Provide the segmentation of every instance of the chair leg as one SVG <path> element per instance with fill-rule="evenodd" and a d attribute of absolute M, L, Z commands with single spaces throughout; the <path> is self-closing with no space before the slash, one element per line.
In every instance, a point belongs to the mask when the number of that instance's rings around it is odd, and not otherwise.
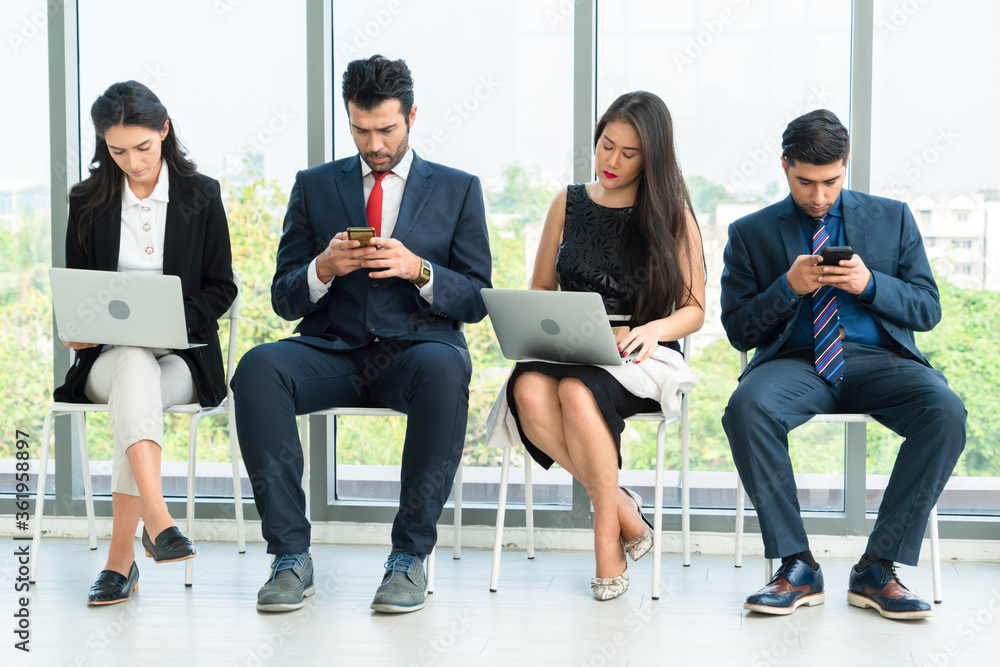
<path fill-rule="evenodd" d="M 529 453 L 525 450 L 524 479 L 525 507 L 526 539 L 527 559 L 534 559 L 535 555 L 533 510 L 533 490 L 532 473 L 533 461 Z"/>
<path fill-rule="evenodd" d="M 738 568 L 742 567 L 743 553 L 743 541 L 745 504 L 744 493 L 744 488 L 741 479 L 737 475 L 736 500 L 736 515 L 734 531 L 735 538 L 734 557 L 734 566 Z"/>
<path fill-rule="evenodd" d="M 462 489 L 463 465 L 460 461 L 456 474 L 454 486 L 454 526 L 453 549 L 453 559 L 457 560 L 461 558 L 461 542 L 462 520 Z"/>
<path fill-rule="evenodd" d="M 655 486 L 654 490 L 653 541 L 652 587 L 651 596 L 653 600 L 658 600 L 660 596 L 660 587 L 662 543 L 663 476 L 664 460 L 665 453 L 666 421 L 664 420 L 659 423 L 657 434 L 657 446 L 655 476 L 654 481 Z"/>
<path fill-rule="evenodd" d="M 196 454 L 197 431 L 200 419 L 200 415 L 193 415 L 189 427 L 188 475 L 187 480 L 186 513 L 186 536 L 194 542 L 193 528 L 194 524 L 195 500 L 196 465 L 197 461 Z M 185 574 L 184 583 L 186 587 L 191 587 L 193 583 L 193 559 L 188 558 L 185 562 Z"/>
<path fill-rule="evenodd" d="M 930 515 L 930 539 L 932 566 L 933 586 L 934 604 L 941 604 L 943 600 L 941 578 L 940 553 L 939 544 L 938 521 L 936 504 L 931 510 Z"/>
<path fill-rule="evenodd" d="M 78 412 L 76 416 L 80 447 L 80 454 L 82 473 L 82 480 L 84 487 L 86 512 L 88 521 L 90 549 L 97 550 L 95 515 L 92 488 L 92 482 L 89 465 L 89 455 L 86 432 L 86 413 Z"/>
<path fill-rule="evenodd" d="M 35 518 L 30 558 L 29 583 L 34 585 L 36 578 L 41 532 L 41 526 L 44 510 L 44 495 L 47 473 L 47 467 L 50 443 L 51 429 L 56 412 L 49 411 L 44 420 L 39 459 L 39 468 L 37 476 L 37 485 L 35 503 Z"/>
<path fill-rule="evenodd" d="M 506 447 L 503 451 L 497 510 L 497 516 L 495 524 L 495 537 L 493 549 L 490 584 L 490 591 L 495 593 L 498 589 L 498 582 L 504 523 L 507 495 L 508 479 L 511 455 L 511 447 Z"/>
<path fill-rule="evenodd" d="M 227 412 L 231 449 L 231 459 L 233 471 L 234 515 L 236 523 L 238 553 L 246 552 L 241 481 L 239 461 L 240 461 L 240 454 L 234 414 L 234 402 L 230 394 L 227 406 Z"/>
<path fill-rule="evenodd" d="M 690 508 L 689 459 L 689 434 L 688 411 L 688 396 L 683 394 L 681 409 L 681 474 L 682 534 L 682 562 L 684 567 L 689 567 L 691 563 Z M 658 448 L 662 451 L 665 447 L 665 444 L 658 444 Z M 663 436 L 665 439 L 665 428 Z"/>
<path fill-rule="evenodd" d="M 436 545 L 426 559 L 427 563 L 426 571 L 427 577 L 427 594 L 433 594 L 434 590 L 434 577 L 435 573 L 434 569 L 436 548 Z"/>
<path fill-rule="evenodd" d="M 302 415 L 300 418 L 300 440 L 303 453 L 303 469 L 302 486 L 305 496 L 305 513 L 307 518 L 311 518 L 310 507 L 309 478 L 309 458 L 308 454 L 309 440 L 309 415 Z M 336 442 L 334 442 L 334 452 L 336 452 Z"/>

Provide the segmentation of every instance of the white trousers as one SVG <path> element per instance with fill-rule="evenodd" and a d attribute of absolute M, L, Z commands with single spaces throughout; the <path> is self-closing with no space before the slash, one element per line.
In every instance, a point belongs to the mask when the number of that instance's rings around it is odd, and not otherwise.
<path fill-rule="evenodd" d="M 138 490 L 126 453 L 131 445 L 142 440 L 151 440 L 162 448 L 163 440 L 163 409 L 172 405 L 199 402 L 189 369 L 184 360 L 167 349 L 116 346 L 104 349 L 90 371 L 85 388 L 85 394 L 92 402 L 108 404 L 114 445 L 111 492 L 139 496 Z"/>

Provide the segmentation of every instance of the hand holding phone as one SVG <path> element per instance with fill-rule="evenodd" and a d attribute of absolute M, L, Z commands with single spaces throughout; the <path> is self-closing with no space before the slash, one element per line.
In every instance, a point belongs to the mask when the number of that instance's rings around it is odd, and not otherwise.
<path fill-rule="evenodd" d="M 820 266 L 839 266 L 840 260 L 850 260 L 853 256 L 853 249 L 849 246 L 829 246 L 822 249 L 820 253 L 822 260 L 817 264 Z"/>
<path fill-rule="evenodd" d="M 350 227 L 346 229 L 348 240 L 356 240 L 360 241 L 360 247 L 369 247 L 369 241 L 374 235 L 374 228 L 370 227 Z"/>

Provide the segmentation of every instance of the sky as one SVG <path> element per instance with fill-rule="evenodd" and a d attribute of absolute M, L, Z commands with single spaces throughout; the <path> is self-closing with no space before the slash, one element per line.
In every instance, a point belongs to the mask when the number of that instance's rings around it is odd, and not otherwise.
<path fill-rule="evenodd" d="M 806 110 L 825 106 L 849 123 L 851 3 L 847 0 L 603 0 L 598 4 L 597 111 L 622 92 L 642 88 L 661 95 L 672 111 L 681 165 L 687 176 L 700 174 L 735 191 L 753 191 L 781 179 L 777 145 L 785 123 Z M 573 3 L 566 0 L 515 0 L 483 4 L 454 0 L 333 0 L 332 155 L 354 154 L 338 89 L 346 61 L 377 52 L 406 59 L 415 76 L 418 113 L 410 141 L 421 155 L 496 180 L 503 166 L 514 163 L 567 180 L 572 170 Z M 265 173 L 287 187 L 306 162 L 304 2 L 261 0 L 79 1 L 81 126 L 85 159 L 92 154 L 93 133 L 88 114 L 90 104 L 111 82 L 133 78 L 148 84 L 164 101 L 184 142 L 204 173 L 221 177 L 235 158 L 251 147 L 262 152 Z M 938 193 L 1000 186 L 997 163 L 983 147 L 1000 145 L 1000 127 L 995 121 L 1000 95 L 1000 44 L 991 32 L 1000 21 L 1000 4 L 964 0 L 876 0 L 873 191 L 890 193 L 897 187 Z M 0 183 L 49 182 L 45 0 L 11 0 L 0 4 L 0 65 L 9 103 L 0 106 Z"/>

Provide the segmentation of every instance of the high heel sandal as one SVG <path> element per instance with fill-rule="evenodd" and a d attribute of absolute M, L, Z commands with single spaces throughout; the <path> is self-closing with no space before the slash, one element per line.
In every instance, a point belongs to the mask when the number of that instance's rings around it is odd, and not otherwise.
<path fill-rule="evenodd" d="M 591 582 L 594 597 L 598 600 L 603 601 L 613 599 L 622 595 L 628 590 L 630 581 L 628 567 L 626 562 L 626 568 L 622 573 L 616 577 L 608 578 L 594 577 Z"/>
<path fill-rule="evenodd" d="M 625 551 L 633 561 L 637 561 L 643 556 L 650 551 L 653 545 L 653 525 L 647 520 L 642 511 L 642 501 L 640 496 L 632 490 L 625 487 L 618 487 L 623 491 L 635 502 L 639 516 L 648 527 L 645 531 L 631 540 L 626 541 L 624 535 L 619 536 Z"/>

